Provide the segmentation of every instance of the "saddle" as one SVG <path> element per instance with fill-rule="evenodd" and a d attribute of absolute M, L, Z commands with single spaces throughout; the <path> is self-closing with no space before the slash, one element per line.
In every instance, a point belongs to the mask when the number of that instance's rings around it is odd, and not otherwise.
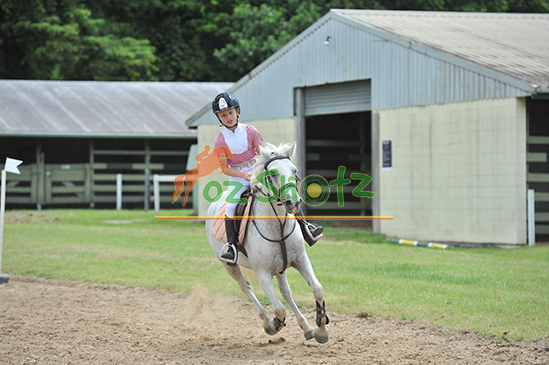
<path fill-rule="evenodd" d="M 235 212 L 235 216 L 242 217 L 242 220 L 237 220 L 237 225 L 236 230 L 239 232 L 238 237 L 237 249 L 245 255 L 247 255 L 243 245 L 245 235 L 247 226 L 249 213 L 253 202 L 253 195 L 244 193 L 242 197 L 247 199 L 247 204 L 238 204 Z M 222 242 L 228 242 L 225 225 L 226 205 L 228 203 L 224 202 L 217 213 L 216 218 L 212 227 L 212 236 L 216 239 Z"/>

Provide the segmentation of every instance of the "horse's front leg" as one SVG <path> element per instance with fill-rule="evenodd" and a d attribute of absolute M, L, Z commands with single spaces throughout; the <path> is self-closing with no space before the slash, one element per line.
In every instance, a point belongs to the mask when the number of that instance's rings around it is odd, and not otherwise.
<path fill-rule="evenodd" d="M 281 274 L 276 275 L 278 283 L 279 288 L 284 298 L 288 303 L 294 312 L 296 316 L 299 325 L 302 329 L 305 337 L 308 341 L 314 337 L 314 329 L 308 322 L 305 317 L 304 317 L 295 303 L 292 296 L 289 284 L 287 280 L 287 271 L 285 271 Z"/>
<path fill-rule="evenodd" d="M 328 332 L 325 326 L 329 323 L 329 319 L 325 312 L 324 289 L 316 277 L 307 254 L 304 254 L 300 260 L 295 262 L 294 266 L 300 273 L 307 283 L 311 286 L 316 303 L 316 322 L 318 327 L 314 329 L 314 333 L 313 334 L 316 341 L 323 344 L 329 340 Z"/>
<path fill-rule="evenodd" d="M 263 320 L 264 326 L 268 326 L 270 320 L 269 315 L 267 311 L 261 304 L 257 298 L 250 283 L 244 276 L 241 271 L 240 266 L 231 266 L 224 263 L 223 265 L 232 278 L 238 283 L 242 291 L 251 299 L 255 306 L 261 319 Z"/>
<path fill-rule="evenodd" d="M 270 300 L 274 310 L 275 316 L 272 321 L 264 322 L 264 329 L 267 334 L 272 335 L 277 333 L 286 325 L 285 321 L 286 317 L 286 311 L 284 306 L 278 297 L 276 293 L 272 279 L 272 275 L 265 271 L 261 271 L 257 270 L 255 272 L 259 283 L 261 287 Z"/>

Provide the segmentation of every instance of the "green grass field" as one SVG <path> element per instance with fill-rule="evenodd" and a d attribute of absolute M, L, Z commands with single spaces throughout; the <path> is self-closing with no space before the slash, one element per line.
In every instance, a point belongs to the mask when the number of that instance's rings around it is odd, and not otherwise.
<path fill-rule="evenodd" d="M 524 247 L 513 249 L 438 249 L 403 246 L 387 242 L 384 237 L 361 230 L 327 227 L 324 238 L 313 247 L 307 249 L 317 276 L 324 286 L 328 310 L 343 313 L 364 312 L 476 332 L 485 336 L 503 337 L 512 340 L 549 338 L 549 246 Z M 202 223 L 155 220 L 155 212 L 96 210 L 46 210 L 42 211 L 11 211 L 6 214 L 2 272 L 10 274 L 18 274 L 105 284 L 130 285 L 190 292 L 200 285 L 212 291 L 244 297 L 237 284 L 225 272 L 208 245 Z M 309 287 L 294 269 L 289 269 L 289 279 L 297 305 L 313 307 L 314 301 Z M 164 211 L 158 215 L 186 215 L 189 211 Z M 262 303 L 268 303 L 266 296 L 256 287 Z"/>

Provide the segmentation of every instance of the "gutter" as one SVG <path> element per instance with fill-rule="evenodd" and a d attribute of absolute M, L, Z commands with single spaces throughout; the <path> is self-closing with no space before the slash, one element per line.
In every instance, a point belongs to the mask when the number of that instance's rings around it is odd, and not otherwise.
<path fill-rule="evenodd" d="M 549 100 L 549 88 L 547 87 L 543 87 L 536 85 L 531 85 L 536 88 L 535 89 L 534 93 L 531 96 L 532 100 Z"/>
<path fill-rule="evenodd" d="M 160 134 L 142 133 L 124 133 L 102 132 L 85 132 L 51 133 L 44 131 L 18 132 L 10 131 L 0 131 L 0 137 L 16 137 L 23 138 L 27 137 L 48 138 L 138 138 L 161 139 L 196 139 L 198 135 L 195 133 L 187 133 L 183 134 L 179 133 L 164 133 Z"/>

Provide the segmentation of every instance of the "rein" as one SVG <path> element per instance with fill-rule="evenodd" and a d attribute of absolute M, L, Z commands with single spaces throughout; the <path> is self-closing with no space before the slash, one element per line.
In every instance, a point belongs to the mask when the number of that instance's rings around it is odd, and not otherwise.
<path fill-rule="evenodd" d="M 281 274 L 287 269 L 288 265 L 288 261 L 286 245 L 286 241 L 294 231 L 296 226 L 296 223 L 294 219 L 294 224 L 290 232 L 286 235 L 284 235 L 285 226 L 288 220 L 289 219 L 284 219 L 284 223 L 282 223 L 278 214 L 271 201 L 270 205 L 277 218 L 280 228 L 280 237 L 278 240 L 269 238 L 264 235 L 259 229 L 255 220 L 252 221 L 256 229 L 263 239 L 272 242 L 276 242 L 280 244 L 282 253 L 283 263 L 283 268 L 280 274 Z M 290 160 L 289 156 L 285 155 L 277 155 L 279 156 L 274 156 L 265 162 L 264 167 L 265 170 L 268 170 L 268 165 L 275 160 L 286 159 Z M 260 188 L 256 188 L 255 191 L 262 194 L 264 196 L 266 196 Z M 277 199 L 280 203 L 276 205 L 283 205 L 279 196 Z M 286 187 L 291 184 L 295 184 L 292 182 L 286 184 Z M 285 218 L 288 216 L 288 212 L 286 210 Z"/>
<path fill-rule="evenodd" d="M 288 266 L 288 262 L 286 245 L 286 241 L 294 231 L 296 226 L 296 223 L 294 219 L 294 224 L 290 232 L 286 235 L 284 235 L 285 226 L 288 219 L 284 219 L 284 223 L 282 223 L 272 203 L 270 203 L 270 207 L 271 206 L 276 216 L 280 227 L 281 235 L 279 239 L 272 239 L 265 236 L 260 230 L 255 220 L 252 221 L 256 229 L 261 236 L 266 240 L 272 242 L 276 242 L 280 244 L 282 253 L 283 263 L 283 268 L 280 274 L 281 274 L 286 270 Z M 287 218 L 287 212 L 285 216 Z"/>

